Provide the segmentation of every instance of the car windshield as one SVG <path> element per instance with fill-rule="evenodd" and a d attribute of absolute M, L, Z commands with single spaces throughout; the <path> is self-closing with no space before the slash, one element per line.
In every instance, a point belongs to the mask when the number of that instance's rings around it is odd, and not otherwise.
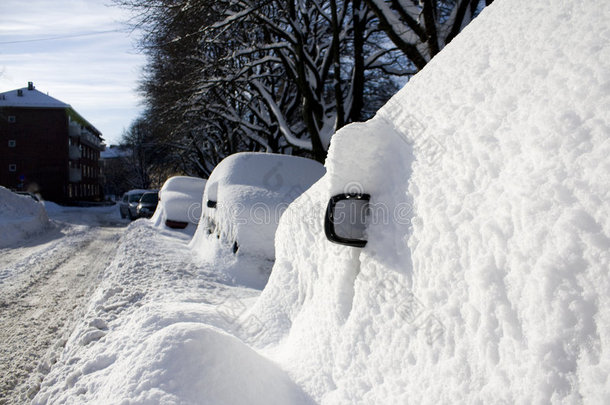
<path fill-rule="evenodd" d="M 142 196 L 143 194 L 144 193 L 141 193 L 137 194 L 133 194 L 129 195 L 129 202 L 138 202 Z"/>
<path fill-rule="evenodd" d="M 158 200 L 158 194 L 156 193 L 146 193 L 141 197 L 140 202 L 149 203 L 156 203 Z"/>

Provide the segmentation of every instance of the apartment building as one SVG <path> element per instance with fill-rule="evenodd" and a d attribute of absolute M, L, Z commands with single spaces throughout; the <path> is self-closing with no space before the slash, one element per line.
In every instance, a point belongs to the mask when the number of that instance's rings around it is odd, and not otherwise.
<path fill-rule="evenodd" d="M 33 83 L 29 82 L 27 87 L 6 92 L 0 94 L 0 185 L 11 189 L 35 192 L 41 194 L 44 199 L 59 202 L 84 201 L 94 201 L 102 199 L 100 164 L 100 153 L 105 148 L 101 132 L 80 115 L 69 105 L 35 89 Z"/>

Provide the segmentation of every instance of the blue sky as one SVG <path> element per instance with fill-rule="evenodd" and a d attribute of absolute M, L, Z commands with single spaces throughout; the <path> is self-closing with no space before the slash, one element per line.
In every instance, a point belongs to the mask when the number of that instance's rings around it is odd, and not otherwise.
<path fill-rule="evenodd" d="M 117 143 L 123 131 L 142 110 L 141 99 L 136 90 L 138 79 L 146 58 L 134 48 L 135 34 L 130 34 L 123 23 L 130 16 L 123 9 L 108 6 L 111 0 L 0 0 L 0 92 L 26 87 L 29 81 L 33 82 L 37 89 L 70 105 L 102 132 L 107 144 Z"/>

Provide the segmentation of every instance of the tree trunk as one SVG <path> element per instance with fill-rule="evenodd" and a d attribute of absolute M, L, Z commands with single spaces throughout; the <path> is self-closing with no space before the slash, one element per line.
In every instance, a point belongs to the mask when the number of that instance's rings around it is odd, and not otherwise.
<path fill-rule="evenodd" d="M 354 62 L 352 78 L 352 100 L 348 118 L 350 122 L 357 122 L 362 120 L 362 111 L 364 104 L 364 85 L 365 79 L 364 72 L 365 68 L 364 63 L 364 43 L 365 27 L 366 21 L 360 21 L 360 14 L 362 7 L 362 0 L 354 0 L 352 8 L 353 38 L 354 57 Z"/>
<path fill-rule="evenodd" d="M 332 51 L 334 63 L 334 92 L 336 108 L 336 112 L 335 131 L 341 128 L 345 125 L 345 118 L 343 89 L 341 82 L 341 66 L 340 43 L 340 34 L 341 28 L 338 21 L 336 0 L 330 0 L 332 33 Z"/>

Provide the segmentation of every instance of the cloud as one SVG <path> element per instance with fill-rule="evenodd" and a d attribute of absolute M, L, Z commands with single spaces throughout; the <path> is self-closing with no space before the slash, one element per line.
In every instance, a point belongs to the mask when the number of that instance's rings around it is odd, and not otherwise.
<path fill-rule="evenodd" d="M 121 20 L 125 20 L 127 16 L 123 10 L 117 7 L 110 7 L 105 0 L 30 0 L 26 2 L 22 0 L 3 0 L 0 6 L 0 13 L 3 17 L 3 28 L 0 32 L 4 35 L 10 34 L 17 35 L 58 35 L 83 30 L 91 30 L 93 26 L 99 29 L 108 29 L 119 26 Z"/>
<path fill-rule="evenodd" d="M 11 0 L 1 0 L 0 5 L 2 24 L 0 30 L 0 92 L 27 86 L 27 81 L 33 81 L 38 89 L 72 106 L 102 132 L 109 143 L 117 143 L 122 132 L 141 111 L 141 101 L 136 90 L 140 71 L 145 62 L 145 57 L 135 51 L 132 44 L 133 40 L 126 32 L 120 21 L 128 19 L 125 11 L 115 7 L 106 7 L 107 0 L 33 0 L 27 2 Z M 93 35 L 81 35 L 93 32 L 105 32 Z M 60 39 L 42 40 L 57 37 L 65 37 Z"/>

